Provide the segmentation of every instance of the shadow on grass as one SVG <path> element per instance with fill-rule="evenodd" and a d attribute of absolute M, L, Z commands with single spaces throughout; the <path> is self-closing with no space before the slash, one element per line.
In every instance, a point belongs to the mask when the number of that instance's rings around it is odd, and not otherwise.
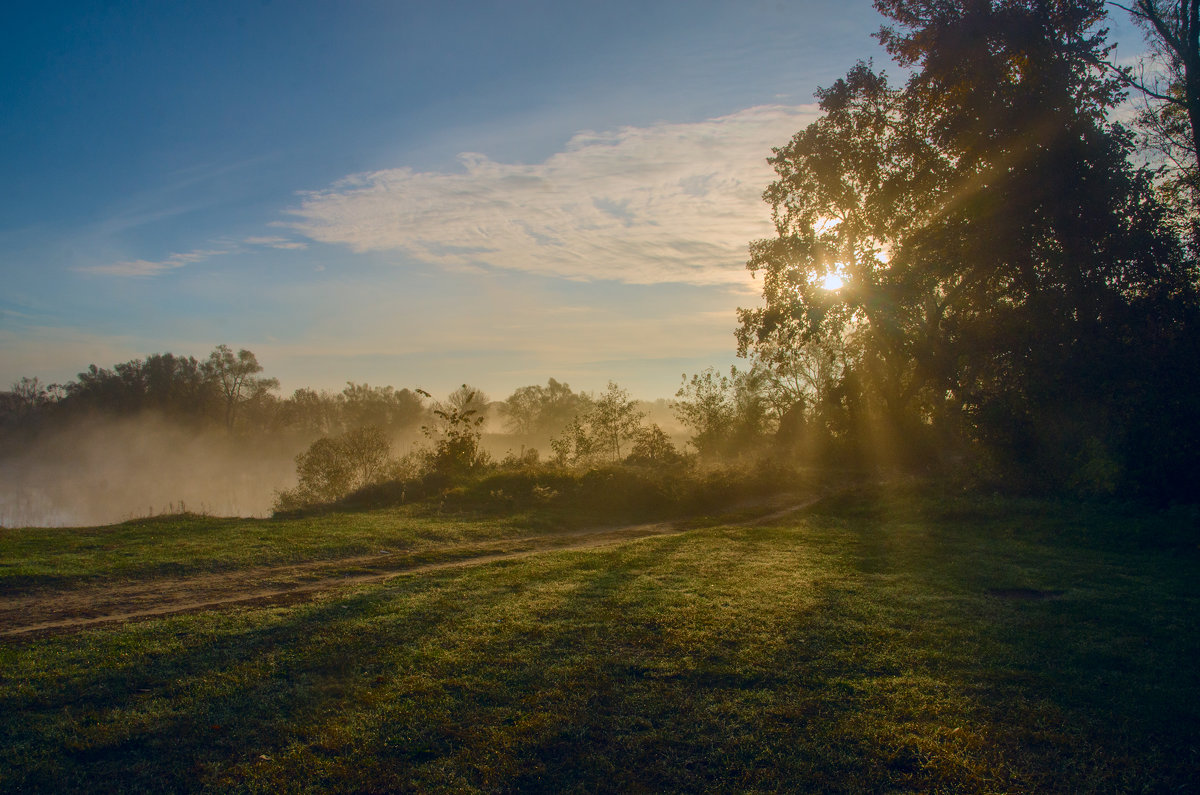
<path fill-rule="evenodd" d="M 1067 523 L 1030 504 L 1005 519 L 961 505 L 862 505 L 821 506 L 806 518 L 754 528 L 713 528 L 588 552 L 562 553 L 398 580 L 306 606 L 190 616 L 0 647 L 4 669 L 29 678 L 4 685 L 0 709 L 0 788 L 44 791 L 136 790 L 533 791 L 1125 791 L 1181 788 L 1198 778 L 1193 730 L 1198 714 L 1195 560 L 1153 550 L 1137 554 L 1078 546 Z M 1061 600 L 997 600 L 988 588 L 1063 589 Z"/>

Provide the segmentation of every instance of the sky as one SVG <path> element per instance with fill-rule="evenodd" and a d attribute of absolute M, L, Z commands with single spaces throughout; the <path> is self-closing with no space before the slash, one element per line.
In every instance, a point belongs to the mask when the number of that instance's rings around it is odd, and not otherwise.
<path fill-rule="evenodd" d="M 644 399 L 673 396 L 684 373 L 734 364 L 736 307 L 756 304 L 757 289 L 744 267 L 749 241 L 772 235 L 769 211 L 759 197 L 773 175 L 765 158 L 816 117 L 813 90 L 836 80 L 862 58 L 888 69 L 888 59 L 871 36 L 883 21 L 865 0 L 419 2 L 403 0 L 46 3 L 7 0 L 0 49 L 0 390 L 24 376 L 64 383 L 83 370 L 166 351 L 203 358 L 219 343 L 252 350 L 286 395 L 300 386 L 338 390 L 348 381 L 447 392 L 466 381 L 501 399 L 517 387 L 553 378 L 593 391 L 614 380 Z M 1141 37 L 1125 23 L 1113 20 L 1123 56 Z"/>

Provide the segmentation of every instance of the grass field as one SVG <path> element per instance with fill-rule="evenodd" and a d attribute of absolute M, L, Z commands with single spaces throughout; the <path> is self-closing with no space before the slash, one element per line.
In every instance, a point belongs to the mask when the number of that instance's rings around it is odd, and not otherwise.
<path fill-rule="evenodd" d="M 88 583 L 145 579 L 168 575 L 194 575 L 255 567 L 332 560 L 387 551 L 427 554 L 475 541 L 489 541 L 520 536 L 531 531 L 524 523 L 507 518 L 467 521 L 442 517 L 430 519 L 414 515 L 413 510 L 397 509 L 361 514 L 336 513 L 278 520 L 231 519 L 189 515 L 153 517 L 105 527 L 0 529 L 0 593 L 51 587 L 69 587 Z"/>
<path fill-rule="evenodd" d="M 461 568 L 415 572 L 375 584 L 335 589 L 298 604 L 234 607 L 56 633 L 0 638 L 0 791 L 498 791 L 1193 792 L 1200 777 L 1200 566 L 1194 512 L 1145 513 L 1056 503 L 862 490 L 758 526 L 704 522 L 685 532 L 581 550 L 559 550 Z M 384 547 L 427 550 L 529 533 L 522 521 L 420 518 L 387 511 L 271 522 L 179 518 L 80 531 L 0 530 L 0 596 L 107 582 L 356 554 Z"/>

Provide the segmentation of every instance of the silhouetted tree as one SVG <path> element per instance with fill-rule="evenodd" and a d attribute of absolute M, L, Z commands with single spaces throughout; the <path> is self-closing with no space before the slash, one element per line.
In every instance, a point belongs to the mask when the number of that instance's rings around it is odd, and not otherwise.
<path fill-rule="evenodd" d="M 887 436 L 894 451 L 909 461 L 929 461 L 929 451 L 981 446 L 996 467 L 1027 482 L 1067 484 L 1082 473 L 1120 469 L 1124 436 L 1116 398 L 1143 369 L 1136 360 L 1158 336 L 1175 337 L 1194 294 L 1195 274 L 1172 235 L 1146 173 L 1130 165 L 1131 136 L 1106 120 L 1120 93 L 1119 83 L 1096 66 L 1105 56 L 1100 2 L 880 0 L 875 5 L 896 24 L 880 31 L 881 42 L 912 75 L 900 90 L 864 63 L 818 95 L 823 115 L 770 159 L 780 177 L 763 194 L 772 207 L 778 237 L 752 244 L 749 268 L 763 277 L 764 307 L 741 311 L 740 352 L 772 360 L 771 346 L 802 353 L 812 341 L 840 346 L 847 358 L 828 394 L 841 402 L 845 431 L 864 434 L 870 417 L 874 444 Z M 834 290 L 826 275 L 844 273 L 844 285 Z M 1094 485 L 1102 491 L 1115 481 L 1101 476 Z"/>
<path fill-rule="evenodd" d="M 508 428 L 513 434 L 528 435 L 544 434 L 550 436 L 558 434 L 579 414 L 588 408 L 588 396 L 573 392 L 568 384 L 550 378 L 546 386 L 534 385 L 517 388 L 506 400 L 504 412 L 508 418 Z"/>
<path fill-rule="evenodd" d="M 21 414 L 31 413 L 47 406 L 57 400 L 56 385 L 48 386 L 42 383 L 38 377 L 23 377 L 13 384 L 10 392 L 12 409 Z"/>
<path fill-rule="evenodd" d="M 191 423 L 206 421 L 219 400 L 215 382 L 207 371 L 195 358 L 164 354 L 155 354 L 115 365 L 112 370 L 91 365 L 78 375 L 78 379 L 63 386 L 65 411 L 72 414 L 96 412 L 127 415 L 145 411 L 153 411 L 180 421 Z"/>
<path fill-rule="evenodd" d="M 586 466 L 595 462 L 599 451 L 599 444 L 587 421 L 587 414 L 577 416 L 555 437 L 551 440 L 550 445 L 554 455 L 554 461 L 560 466 Z"/>
<path fill-rule="evenodd" d="M 279 420 L 282 426 L 294 429 L 308 436 L 327 436 L 336 434 L 343 427 L 342 418 L 342 405 L 338 397 L 325 391 L 319 392 L 309 388 L 301 388 L 294 391 L 292 396 L 282 401 L 279 410 Z"/>
<path fill-rule="evenodd" d="M 1151 54 L 1151 75 L 1147 76 L 1143 68 L 1107 64 L 1123 83 L 1139 92 L 1148 102 L 1138 120 L 1149 133 L 1148 143 L 1166 157 L 1173 167 L 1172 187 L 1186 188 L 1193 212 L 1200 204 L 1200 119 L 1200 2 L 1196 0 L 1134 0 L 1128 4 L 1110 3 L 1128 12 L 1144 31 Z"/>
<path fill-rule="evenodd" d="M 805 401 L 803 395 L 793 392 L 794 383 L 791 378 L 779 378 L 757 360 L 750 369 L 742 370 L 731 366 L 728 377 L 710 367 L 688 378 L 685 373 L 673 407 L 677 419 L 694 432 L 690 441 L 702 458 L 715 459 L 762 452 L 764 442 L 770 433 L 779 431 L 781 420 L 793 406 L 799 406 L 802 414 Z"/>
<path fill-rule="evenodd" d="M 214 349 L 203 366 L 205 374 L 216 386 L 224 403 L 224 419 L 227 428 L 233 429 L 238 408 L 243 404 L 277 388 L 280 384 L 275 378 L 261 378 L 256 375 L 264 370 L 251 350 L 241 349 L 235 354 L 227 345 L 221 344 Z"/>
<path fill-rule="evenodd" d="M 605 391 L 589 401 L 586 411 L 576 416 L 551 443 L 557 463 L 566 466 L 586 466 L 603 459 L 615 463 L 622 461 L 622 447 L 634 439 L 641 428 L 644 415 L 639 409 L 637 401 L 631 398 L 628 392 L 610 380 Z"/>
<path fill-rule="evenodd" d="M 725 445 L 733 426 L 736 408 L 732 399 L 730 379 L 711 367 L 692 376 L 690 381 L 684 373 L 684 382 L 676 394 L 675 413 L 680 422 L 692 430 L 691 443 L 702 457 L 712 457 L 725 452 Z"/>
<path fill-rule="evenodd" d="M 416 427 L 425 415 L 425 407 L 419 395 L 408 389 L 397 390 L 390 386 L 377 387 L 349 382 L 341 394 L 344 407 L 345 422 L 350 428 L 371 425 L 380 427 L 393 434 L 406 429 Z"/>
<path fill-rule="evenodd" d="M 333 502 L 365 487 L 386 481 L 395 476 L 397 464 L 392 458 L 390 443 L 382 428 L 366 426 L 353 429 L 336 437 L 322 437 L 311 444 L 307 450 L 296 457 L 298 484 L 295 489 L 282 491 L 276 495 L 276 510 L 288 511 Z"/>
<path fill-rule="evenodd" d="M 210 410 L 216 396 L 214 386 L 209 380 L 201 364 L 193 357 L 183 357 L 167 353 L 149 355 L 140 368 L 141 381 L 144 385 L 145 406 L 169 415 L 181 415 L 193 417 L 202 417 Z"/>
<path fill-rule="evenodd" d="M 610 381 L 605 391 L 595 399 L 587 417 L 589 423 L 601 449 L 610 453 L 613 461 L 621 461 L 621 444 L 635 438 L 644 415 L 638 410 L 636 401 L 631 398 L 627 390 L 622 389 L 614 382 Z"/>

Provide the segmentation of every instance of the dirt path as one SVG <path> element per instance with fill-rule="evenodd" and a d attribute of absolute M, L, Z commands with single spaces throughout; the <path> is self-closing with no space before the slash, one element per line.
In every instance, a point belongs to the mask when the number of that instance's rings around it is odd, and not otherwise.
<path fill-rule="evenodd" d="M 74 630 L 97 624 L 122 621 L 250 603 L 297 602 L 337 588 L 387 580 L 399 576 L 479 565 L 554 551 L 589 549 L 656 536 L 678 534 L 694 528 L 695 524 L 679 521 L 566 531 L 512 539 L 501 539 L 451 547 L 441 551 L 452 556 L 426 563 L 416 556 L 394 553 L 327 560 L 284 566 L 251 568 L 225 573 L 134 581 L 105 586 L 87 586 L 14 597 L 0 597 L 0 637 L 21 635 L 34 632 Z M 813 505 L 817 497 L 771 512 L 721 526 L 748 526 L 774 521 Z"/>

